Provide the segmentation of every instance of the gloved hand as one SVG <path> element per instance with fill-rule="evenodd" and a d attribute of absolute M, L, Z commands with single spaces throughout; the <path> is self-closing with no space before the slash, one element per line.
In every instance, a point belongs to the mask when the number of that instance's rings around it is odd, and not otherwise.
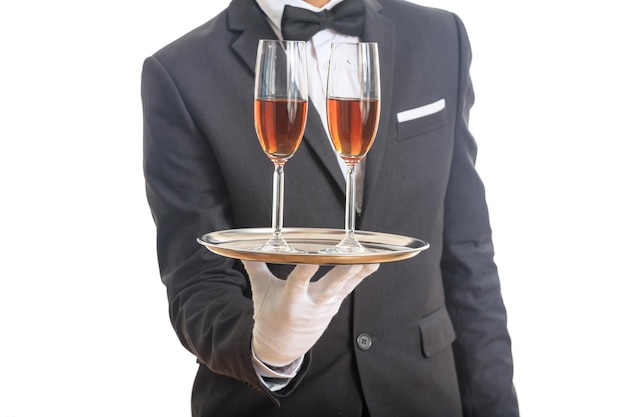
<path fill-rule="evenodd" d="M 252 348 L 257 358 L 266 364 L 276 367 L 286 366 L 304 355 L 319 339 L 340 307 L 342 302 L 362 280 L 378 269 L 379 264 L 336 266 L 316 282 L 309 282 L 319 268 L 315 265 L 297 265 L 286 280 L 277 279 L 269 270 L 264 262 L 242 261 L 250 278 L 254 308 L 254 320 Z"/>

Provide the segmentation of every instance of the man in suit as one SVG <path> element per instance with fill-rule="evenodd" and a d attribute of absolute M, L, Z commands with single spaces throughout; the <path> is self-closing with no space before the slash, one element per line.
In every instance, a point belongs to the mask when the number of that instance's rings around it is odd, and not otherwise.
<path fill-rule="evenodd" d="M 469 73 L 471 51 L 463 23 L 453 14 L 397 0 L 266 1 L 235 0 L 218 16 L 157 52 L 145 61 L 142 79 L 144 114 L 144 165 L 148 199 L 157 228 L 157 247 L 161 275 L 167 289 L 171 320 L 181 343 L 198 358 L 199 367 L 192 394 L 193 416 L 428 416 L 518 416 L 517 402 L 512 382 L 512 357 L 483 187 L 475 168 L 476 145 L 468 129 L 468 114 L 474 98 Z M 347 34 L 327 24 L 342 17 L 320 19 L 320 31 L 306 36 L 312 82 L 309 116 L 302 144 L 285 169 L 285 226 L 343 228 L 345 180 L 324 126 L 323 77 L 329 43 L 338 39 L 378 42 L 381 62 L 381 115 L 377 137 L 366 159 L 357 228 L 417 237 L 430 242 L 429 250 L 409 260 L 382 264 L 379 269 L 357 266 L 330 269 L 316 274 L 314 284 L 338 280 L 352 282 L 302 347 L 296 338 L 285 349 L 300 357 L 285 367 L 271 358 L 284 350 L 272 342 L 275 330 L 288 338 L 280 318 L 260 314 L 256 294 L 261 285 L 282 292 L 287 282 L 308 282 L 317 268 L 245 263 L 215 255 L 194 242 L 197 236 L 213 230 L 269 226 L 272 165 L 260 148 L 253 124 L 254 63 L 258 40 L 283 37 L 282 18 L 285 5 L 336 12 L 343 2 L 350 22 L 360 21 L 363 26 Z M 270 299 L 278 314 L 303 304 L 285 305 Z M 303 327 L 316 325 L 305 321 L 315 310 L 302 313 Z"/>

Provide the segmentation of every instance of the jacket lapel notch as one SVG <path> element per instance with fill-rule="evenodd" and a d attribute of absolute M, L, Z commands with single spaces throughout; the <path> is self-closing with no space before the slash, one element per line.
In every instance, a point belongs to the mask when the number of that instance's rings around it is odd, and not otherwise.
<path fill-rule="evenodd" d="M 233 1 L 227 10 L 228 16 L 228 29 L 234 32 L 240 32 L 240 36 L 232 43 L 231 47 L 254 74 L 256 59 L 256 55 L 259 39 L 276 39 L 275 34 L 266 19 L 266 17 L 254 0 L 240 0 L 238 1 Z"/>

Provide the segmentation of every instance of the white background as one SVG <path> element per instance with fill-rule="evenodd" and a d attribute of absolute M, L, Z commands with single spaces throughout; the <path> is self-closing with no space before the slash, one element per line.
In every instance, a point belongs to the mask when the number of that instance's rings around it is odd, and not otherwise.
<path fill-rule="evenodd" d="M 141 104 L 139 92 L 141 64 L 146 56 L 212 17 L 227 1 L 126 1 L 92 2 L 31 0 L 4 4 L 0 24 L 0 194 L 0 266 L 0 417 L 59 416 L 187 416 L 195 361 L 179 344 L 168 322 L 166 298 L 157 269 L 153 226 L 143 189 Z M 626 85 L 625 46 L 626 26 L 610 0 L 590 2 L 429 0 L 421 3 L 455 11 L 465 21 L 474 49 L 473 75 L 477 98 L 470 123 L 479 145 L 479 167 L 487 187 L 504 297 L 508 308 L 516 367 L 515 380 L 524 416 L 626 416 L 623 400 L 625 366 L 624 305 L 625 168 L 623 152 Z"/>

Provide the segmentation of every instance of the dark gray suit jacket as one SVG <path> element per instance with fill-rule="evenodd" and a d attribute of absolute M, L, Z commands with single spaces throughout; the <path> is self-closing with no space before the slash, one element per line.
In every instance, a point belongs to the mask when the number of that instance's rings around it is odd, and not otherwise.
<path fill-rule="evenodd" d="M 452 13 L 421 7 L 400 0 L 366 0 L 366 25 L 362 40 L 379 42 L 382 83 L 382 108 L 378 136 L 368 155 L 363 206 L 357 228 L 419 237 L 431 243 L 431 248 L 413 259 L 382 265 L 378 272 L 364 281 L 346 301 L 324 335 L 306 357 L 303 369 L 286 389 L 272 394 L 259 382 L 250 359 L 253 308 L 247 279 L 239 262 L 213 255 L 194 241 L 200 234 L 219 229 L 270 226 L 272 165 L 260 148 L 253 124 L 253 69 L 258 39 L 275 37 L 255 0 L 234 0 L 224 12 L 145 60 L 142 82 L 145 129 L 145 172 L 148 199 L 156 223 L 159 266 L 167 288 L 172 323 L 182 344 L 198 358 L 199 368 L 192 395 L 193 416 L 362 416 L 365 403 L 373 417 L 517 416 L 518 412 L 512 381 L 511 351 L 482 184 L 474 167 L 476 145 L 468 129 L 468 113 L 474 98 L 469 76 L 470 48 L 463 24 Z M 343 227 L 345 182 L 315 109 L 311 106 L 305 136 L 297 153 L 286 165 L 285 227 Z M 398 123 L 396 114 L 444 99 L 446 108 L 430 115 Z M 274 267 L 275 272 L 284 277 L 288 267 Z"/>

